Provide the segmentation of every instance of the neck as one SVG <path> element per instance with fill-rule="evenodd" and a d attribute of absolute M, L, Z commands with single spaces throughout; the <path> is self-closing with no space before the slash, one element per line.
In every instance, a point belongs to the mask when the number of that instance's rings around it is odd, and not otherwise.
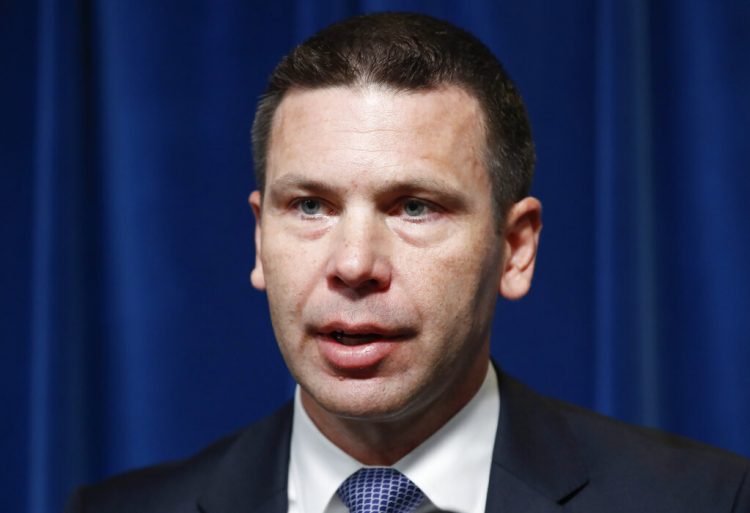
<path fill-rule="evenodd" d="M 383 419 L 353 418 L 335 414 L 324 409 L 303 389 L 301 393 L 301 400 L 306 412 L 317 427 L 328 439 L 342 450 L 364 465 L 377 466 L 391 466 L 421 444 L 441 428 L 472 399 L 482 385 L 487 372 L 488 360 L 480 362 L 464 379 L 447 387 L 445 392 L 423 406 L 414 408 L 407 413 Z"/>

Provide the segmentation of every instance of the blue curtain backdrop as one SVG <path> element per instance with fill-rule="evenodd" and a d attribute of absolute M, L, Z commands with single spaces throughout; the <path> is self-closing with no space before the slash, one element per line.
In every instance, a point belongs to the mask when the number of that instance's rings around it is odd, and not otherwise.
<path fill-rule="evenodd" d="M 545 225 L 535 284 L 528 299 L 498 305 L 492 352 L 504 368 L 544 392 L 632 422 L 664 428 L 750 456 L 750 167 L 750 3 L 744 1 L 630 0 L 324 1 L 112 1 L 0 1 L 0 195 L 3 220 L 0 244 L 2 349 L 0 387 L 6 410 L 0 422 L 0 510 L 34 513 L 57 513 L 73 487 L 132 467 L 189 455 L 211 440 L 269 412 L 291 395 L 292 385 L 274 343 L 264 296 L 250 288 L 247 277 L 253 261 L 251 214 L 245 199 L 253 187 L 249 134 L 255 102 L 279 56 L 323 25 L 347 15 L 378 10 L 417 10 L 449 19 L 479 35 L 503 60 L 528 102 L 539 153 L 535 193 L 545 205 Z"/>

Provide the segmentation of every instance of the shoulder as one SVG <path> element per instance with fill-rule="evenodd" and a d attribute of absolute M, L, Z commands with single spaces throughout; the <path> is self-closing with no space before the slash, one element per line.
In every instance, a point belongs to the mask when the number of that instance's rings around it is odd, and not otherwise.
<path fill-rule="evenodd" d="M 291 417 L 291 404 L 287 404 L 277 412 L 215 442 L 189 458 L 139 469 L 120 474 L 95 484 L 79 488 L 67 503 L 66 513 L 90 512 L 114 513 L 138 511 L 143 513 L 156 512 L 196 512 L 196 503 L 201 493 L 211 488 L 225 467 L 233 464 L 234 459 L 245 458 L 254 461 L 267 460 L 269 449 L 279 444 L 269 442 L 275 437 L 283 436 Z"/>
<path fill-rule="evenodd" d="M 600 498 L 611 493 L 622 500 L 645 504 L 662 504 L 666 511 L 726 512 L 735 511 L 750 512 L 750 461 L 737 455 L 692 440 L 653 429 L 630 425 L 571 405 L 558 403 L 558 407 L 570 427 L 585 458 L 591 480 L 582 497 Z"/>
<path fill-rule="evenodd" d="M 679 436 L 654 429 L 631 425 L 565 402 L 537 396 L 544 406 L 557 413 L 566 425 L 588 474 L 588 484 L 582 488 L 575 501 L 584 510 L 609 504 L 608 511 L 619 511 L 750 512 L 750 460 L 735 454 Z"/>
<path fill-rule="evenodd" d="M 581 449 L 591 456 L 588 461 L 595 469 L 600 463 L 609 466 L 619 463 L 637 462 L 640 467 L 653 466 L 659 470 L 680 470 L 682 474 L 693 470 L 698 471 L 702 468 L 719 471 L 724 468 L 729 472 L 747 470 L 750 464 L 750 460 L 733 453 L 677 435 L 656 429 L 629 424 L 565 402 L 549 399 L 549 403 L 562 415 L 574 434 Z M 606 461 L 598 462 L 594 455 L 606 455 Z M 696 463 L 695 469 L 684 467 L 688 463 Z"/>
<path fill-rule="evenodd" d="M 687 470 L 680 466 L 692 460 L 700 460 L 704 466 L 714 464 L 734 470 L 747 468 L 749 461 L 741 456 L 693 440 L 656 429 L 629 424 L 568 403 L 555 400 L 549 400 L 565 419 L 575 434 L 579 445 L 589 453 L 605 453 L 609 456 L 618 456 L 617 460 L 607 459 L 608 464 L 623 460 L 635 460 L 643 464 L 654 464 L 662 468 Z"/>

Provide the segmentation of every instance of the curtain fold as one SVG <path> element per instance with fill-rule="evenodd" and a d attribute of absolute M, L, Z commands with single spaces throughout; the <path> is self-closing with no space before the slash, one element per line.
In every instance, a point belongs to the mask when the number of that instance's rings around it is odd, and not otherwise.
<path fill-rule="evenodd" d="M 71 9 L 62 2 L 49 1 L 40 6 L 38 20 L 38 81 L 34 84 L 36 96 L 32 192 L 33 214 L 31 260 L 30 350 L 28 478 L 28 511 L 54 511 L 76 481 L 76 477 L 94 473 L 89 461 L 98 421 L 89 409 L 89 398 L 95 398 L 96 388 L 89 378 L 91 371 L 98 367 L 97 355 L 100 351 L 99 290 L 97 271 L 100 267 L 96 191 L 99 176 L 95 164 L 97 129 L 94 123 L 95 109 L 92 100 L 96 93 L 92 79 L 90 6 L 82 3 Z"/>
<path fill-rule="evenodd" d="M 646 1 L 622 2 L 602 0 L 598 5 L 596 73 L 596 137 L 595 141 L 596 165 L 594 180 L 596 194 L 595 231 L 596 247 L 595 260 L 596 378 L 596 406 L 600 411 L 640 423 L 659 425 L 661 411 L 659 378 L 660 342 L 657 333 L 658 325 L 656 258 L 654 251 L 658 216 L 653 189 L 655 170 L 653 163 L 652 84 L 651 66 L 653 45 L 651 40 L 649 7 Z"/>

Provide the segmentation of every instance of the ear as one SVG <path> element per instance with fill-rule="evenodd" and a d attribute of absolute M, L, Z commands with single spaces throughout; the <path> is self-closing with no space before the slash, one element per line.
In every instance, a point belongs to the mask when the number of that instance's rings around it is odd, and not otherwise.
<path fill-rule="evenodd" d="M 510 208 L 506 217 L 506 223 L 503 235 L 504 241 L 504 247 L 503 268 L 500 276 L 499 293 L 504 297 L 511 300 L 519 299 L 527 293 L 531 284 L 542 225 L 541 218 L 542 209 L 541 204 L 536 198 L 527 197 L 516 203 Z"/>
<path fill-rule="evenodd" d="M 254 234 L 255 248 L 255 266 L 250 275 L 251 284 L 258 290 L 265 290 L 266 286 L 261 259 L 261 202 L 262 200 L 260 191 L 256 190 L 251 193 L 248 200 L 254 214 L 256 222 Z"/>

